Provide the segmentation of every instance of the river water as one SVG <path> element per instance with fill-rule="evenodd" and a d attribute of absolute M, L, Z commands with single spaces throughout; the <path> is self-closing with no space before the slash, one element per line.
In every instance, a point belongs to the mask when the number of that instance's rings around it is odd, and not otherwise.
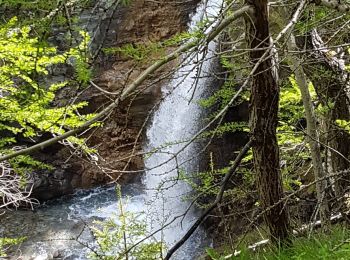
<path fill-rule="evenodd" d="M 188 57 L 184 57 L 184 65 L 175 72 L 173 80 L 168 85 L 163 87 L 164 99 L 153 116 L 152 121 L 147 130 L 147 139 L 143 150 L 151 152 L 145 159 L 146 172 L 140 181 L 122 188 L 122 198 L 129 197 L 125 210 L 132 212 L 145 212 L 141 219 L 147 223 L 147 231 L 151 233 L 155 230 L 163 229 L 153 237 L 170 247 L 183 236 L 200 212 L 190 207 L 191 201 L 183 199 L 192 193 L 192 189 L 185 181 L 181 180 L 181 176 L 189 176 L 199 170 L 200 158 L 196 156 L 201 148 L 201 144 L 196 142 L 190 144 L 186 143 L 200 128 L 202 119 L 205 115 L 204 110 L 197 104 L 199 99 L 207 96 L 213 59 L 216 44 L 212 42 L 204 51 Z M 24 259 L 48 259 L 59 256 L 64 259 L 87 259 L 90 249 L 97 247 L 87 226 L 92 225 L 93 220 L 104 220 L 110 218 L 116 218 L 118 211 L 118 201 L 114 185 L 90 190 L 78 191 L 73 195 L 49 202 L 39 208 L 35 212 L 21 211 L 6 214 L 2 219 L 2 224 L 11 222 L 10 226 L 0 226 L 0 233 L 14 234 L 18 236 L 28 236 L 26 240 L 13 255 L 22 255 Z M 173 259 L 196 259 L 210 243 L 210 239 L 202 228 L 196 232 L 174 256 Z M 220 1 L 210 0 L 199 5 L 189 24 L 189 30 L 194 31 L 198 22 L 207 17 L 215 16 L 220 10 Z M 186 212 L 185 218 L 178 218 L 167 226 L 175 217 L 180 216 Z"/>

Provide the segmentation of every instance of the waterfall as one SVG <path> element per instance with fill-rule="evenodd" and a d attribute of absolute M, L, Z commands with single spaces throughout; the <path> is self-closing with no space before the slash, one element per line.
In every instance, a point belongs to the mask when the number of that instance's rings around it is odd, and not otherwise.
<path fill-rule="evenodd" d="M 146 198 L 148 218 L 148 224 L 152 231 L 164 227 L 158 238 L 163 240 L 168 247 L 177 242 L 186 232 L 196 217 L 196 211 L 191 208 L 182 220 L 181 216 L 169 225 L 166 224 L 187 211 L 191 202 L 185 199 L 191 192 L 191 187 L 179 177 L 184 174 L 188 176 L 198 169 L 199 159 L 197 155 L 201 147 L 195 142 L 188 145 L 188 141 L 199 131 L 203 115 L 203 110 L 198 103 L 199 99 L 203 98 L 208 91 L 208 86 L 211 66 L 213 62 L 214 52 L 216 46 L 215 42 L 211 42 L 206 51 L 184 57 L 184 63 L 174 74 L 174 78 L 163 90 L 164 99 L 155 113 L 151 124 L 147 130 L 147 143 L 145 147 L 145 151 L 153 151 L 149 157 L 145 159 L 146 173 L 143 181 L 146 188 Z M 217 16 L 221 8 L 221 2 L 211 0 L 200 4 L 189 25 L 189 31 L 193 32 L 202 18 L 208 16 L 209 19 Z M 189 259 L 194 258 L 195 248 L 200 246 L 203 242 L 204 230 L 199 230 L 195 236 L 185 245 L 174 258 L 181 259 Z M 202 62 L 199 69 L 200 60 Z"/>

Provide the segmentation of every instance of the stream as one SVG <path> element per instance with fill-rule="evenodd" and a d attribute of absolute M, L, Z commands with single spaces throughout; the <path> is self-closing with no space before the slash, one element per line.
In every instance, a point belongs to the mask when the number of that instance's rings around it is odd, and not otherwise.
<path fill-rule="evenodd" d="M 211 42 L 206 51 L 184 58 L 184 65 L 175 72 L 173 80 L 163 87 L 163 93 L 164 99 L 154 114 L 151 122 L 146 130 L 147 139 L 144 145 L 144 151 L 152 151 L 145 159 L 146 172 L 139 181 L 122 187 L 122 198 L 128 197 L 125 210 L 132 212 L 146 212 L 143 218 L 147 225 L 148 233 L 159 229 L 163 230 L 154 236 L 158 241 L 162 240 L 169 248 L 180 239 L 199 215 L 200 211 L 190 207 L 191 201 L 183 199 L 191 194 L 192 190 L 188 183 L 180 179 L 181 175 L 189 176 L 199 170 L 200 157 L 198 155 L 202 146 L 199 142 L 193 142 L 188 145 L 187 141 L 200 130 L 205 113 L 198 104 L 198 100 L 208 95 L 208 87 L 211 83 L 210 76 L 216 42 Z M 23 259 L 87 259 L 88 255 L 96 244 L 88 227 L 95 220 L 105 220 L 111 218 L 115 218 L 118 211 L 118 202 L 115 186 L 106 186 L 90 190 L 79 190 L 72 195 L 48 202 L 41 206 L 33 212 L 21 210 L 6 213 L 1 219 L 0 234 L 12 234 L 16 236 L 26 236 L 27 240 L 20 245 L 14 255 L 21 255 Z M 203 253 L 205 247 L 211 245 L 211 240 L 204 230 L 199 228 L 172 258 L 177 260 L 186 259 L 195 259 Z M 194 31 L 197 24 L 207 12 L 208 17 L 217 15 L 220 10 L 220 1 L 209 0 L 204 4 L 200 4 L 189 25 L 189 32 Z M 195 67 L 202 58 L 201 71 L 198 75 Z M 187 212 L 184 218 L 176 217 L 181 215 Z M 169 224 L 175 217 L 176 220 Z"/>

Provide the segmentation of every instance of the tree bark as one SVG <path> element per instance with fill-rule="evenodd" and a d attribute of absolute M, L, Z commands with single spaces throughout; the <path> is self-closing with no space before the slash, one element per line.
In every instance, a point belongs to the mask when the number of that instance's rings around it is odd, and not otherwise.
<path fill-rule="evenodd" d="M 250 105 L 250 122 L 253 145 L 254 166 L 257 176 L 257 184 L 261 202 L 262 208 L 265 209 L 277 203 L 283 196 L 282 178 L 281 177 L 278 146 L 276 134 L 278 119 L 279 87 L 274 76 L 272 66 L 273 62 L 270 55 L 261 63 L 253 75 Z M 270 46 L 269 41 L 270 37 L 269 28 L 267 0 L 248 1 L 248 3 L 254 7 L 255 13 L 247 22 L 249 27 L 247 34 L 251 49 L 250 58 L 253 64 L 257 62 L 264 56 L 265 50 L 261 50 Z M 289 216 L 285 204 L 281 203 L 264 214 L 264 219 L 270 231 L 271 237 L 273 241 L 282 241 L 287 239 L 290 232 Z M 260 50 L 253 50 L 258 47 Z"/>

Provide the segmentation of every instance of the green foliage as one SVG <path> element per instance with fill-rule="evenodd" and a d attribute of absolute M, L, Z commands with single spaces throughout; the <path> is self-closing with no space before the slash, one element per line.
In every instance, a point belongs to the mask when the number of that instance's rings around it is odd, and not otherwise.
<path fill-rule="evenodd" d="M 69 62 L 76 68 L 76 80 L 82 84 L 87 82 L 91 75 L 88 63 L 87 45 L 90 39 L 86 32 L 81 32 L 82 41 L 76 48 L 72 48 L 65 52 L 58 54 L 56 48 L 42 42 L 36 37 L 31 37 L 31 30 L 29 26 L 18 27 L 17 17 L 0 27 L 0 107 L 1 111 L 0 118 L 0 131 L 3 137 L 0 142 L 0 154 L 12 153 L 12 146 L 16 144 L 19 138 L 26 140 L 40 138 L 45 132 L 54 135 L 60 135 L 71 129 L 78 127 L 94 116 L 93 114 L 81 115 L 78 110 L 88 105 L 86 101 L 61 107 L 52 106 L 57 92 L 65 87 L 72 86 L 72 82 L 52 82 L 49 71 L 54 70 L 55 66 Z M 24 176 L 24 173 L 32 172 L 36 169 L 52 169 L 47 165 L 37 161 L 28 156 L 20 156 L 10 160 L 11 166 L 17 174 Z M 71 137 L 67 140 L 86 152 L 93 152 L 86 145 L 84 140 L 76 137 Z"/>
<path fill-rule="evenodd" d="M 92 76 L 91 66 L 89 64 L 89 58 L 88 46 L 90 41 L 90 37 L 88 33 L 84 31 L 79 31 L 81 38 L 82 36 L 82 40 L 81 42 L 77 48 L 73 48 L 68 52 L 68 56 L 72 58 L 74 58 L 74 65 L 76 72 L 76 77 L 79 83 L 83 85 L 85 85 L 88 83 Z"/>
<path fill-rule="evenodd" d="M 224 257 L 220 255 L 221 254 L 214 249 L 212 248 L 207 248 L 206 251 L 207 255 L 211 258 L 209 259 L 216 260 L 222 260 L 220 259 L 224 260 L 225 259 Z"/>
<path fill-rule="evenodd" d="M 214 109 L 213 113 L 208 116 L 205 120 L 211 120 L 232 101 L 235 96 L 234 102 L 231 104 L 231 108 L 237 106 L 244 102 L 248 102 L 250 94 L 248 90 L 243 91 L 237 96 L 237 91 L 239 79 L 237 77 L 237 70 L 240 70 L 241 76 L 245 73 L 244 68 L 242 71 L 241 66 L 242 60 L 239 61 L 232 59 L 230 52 L 226 53 L 221 55 L 220 56 L 220 62 L 222 67 L 226 74 L 226 78 L 223 84 L 210 96 L 206 98 L 199 100 L 199 105 L 206 109 Z M 205 137 L 211 136 L 215 131 L 218 137 L 222 136 L 226 132 L 233 132 L 238 131 L 245 132 L 249 133 L 249 130 L 247 122 L 227 122 L 227 123 L 220 125 L 217 129 L 204 134 Z"/>
<path fill-rule="evenodd" d="M 161 51 L 159 44 L 155 43 L 151 43 L 147 45 L 143 44 L 127 44 L 121 47 L 112 48 L 108 48 L 104 49 L 104 50 L 106 54 L 110 54 L 119 53 L 124 56 L 132 59 L 139 62 L 149 60 L 152 56 Z"/>
<path fill-rule="evenodd" d="M 121 195 L 120 187 L 117 188 L 118 202 L 118 211 L 116 214 L 115 218 L 106 220 L 108 221 L 96 221 L 92 230 L 99 246 L 98 250 L 89 256 L 92 259 L 103 259 L 107 260 L 112 259 L 136 259 L 140 260 L 161 259 L 162 252 L 164 249 L 163 243 L 156 241 L 153 237 L 146 240 L 133 248 L 134 244 L 147 235 L 147 228 L 142 213 L 136 213 L 125 211 L 126 205 Z"/>
<path fill-rule="evenodd" d="M 179 178 L 183 180 L 189 184 L 195 192 L 194 197 L 187 197 L 191 201 L 196 201 L 196 205 L 201 208 L 206 208 L 208 204 L 207 198 L 212 198 L 216 197 L 220 190 L 220 184 L 222 180 L 229 170 L 232 163 L 231 161 L 229 167 L 219 168 L 214 164 L 213 155 L 211 152 L 210 157 L 209 170 L 204 172 L 200 172 L 196 173 L 194 177 L 180 170 L 180 174 Z M 254 190 L 255 182 L 255 176 L 252 172 L 249 167 L 241 167 L 236 171 L 234 179 L 239 180 L 237 184 L 232 187 L 227 187 L 223 195 L 224 200 L 226 199 L 229 201 L 238 200 L 245 200 L 252 194 L 248 191 Z M 250 150 L 244 158 L 243 163 L 250 163 L 252 158 L 252 151 Z M 197 198 L 198 194 L 200 194 L 201 198 L 205 198 L 202 200 Z"/>
<path fill-rule="evenodd" d="M 120 47 L 106 48 L 103 49 L 106 54 L 120 54 L 125 57 L 129 58 L 138 62 L 147 62 L 151 61 L 155 58 L 157 60 L 165 56 L 166 52 L 166 48 L 174 47 L 185 42 L 189 40 L 201 39 L 204 35 L 202 30 L 206 23 L 202 22 L 203 23 L 198 24 L 198 28 L 191 33 L 187 32 L 180 33 L 173 36 L 169 39 L 164 40 L 166 41 L 160 42 L 139 43 L 133 44 L 126 44 Z"/>
<path fill-rule="evenodd" d="M 21 184 L 23 188 L 25 187 L 26 183 L 26 174 L 31 173 L 37 170 L 43 169 L 48 170 L 53 170 L 52 166 L 41 162 L 32 158 L 31 156 L 27 155 L 20 155 L 18 156 L 13 158 L 9 160 L 9 164 L 10 163 L 12 168 L 15 173 L 21 176 Z"/>
<path fill-rule="evenodd" d="M 91 119 L 94 115 L 79 115 L 78 110 L 86 106 L 86 102 L 69 105 L 65 107 L 54 107 L 51 105 L 54 101 L 56 92 L 68 85 L 68 82 L 62 82 L 52 83 L 49 87 L 42 79 L 49 74 L 48 68 L 54 68 L 54 65 L 65 63 L 66 59 L 72 59 L 78 61 L 85 62 L 86 58 L 79 55 L 89 39 L 87 35 L 84 35 L 84 40 L 77 48 L 73 48 L 67 52 L 62 54 L 57 54 L 56 48 L 47 46 L 42 46 L 37 39 L 29 36 L 30 27 L 15 28 L 16 18 L 13 18 L 10 22 L 0 29 L 0 88 L 2 95 L 0 102 L 0 108 L 2 112 L 0 116 L 0 130 L 14 136 L 21 135 L 26 138 L 31 138 L 39 136 L 42 132 L 49 132 L 53 134 L 63 134 L 67 129 L 71 129 L 79 126 L 87 120 Z M 86 82 L 88 79 L 87 72 L 82 69 L 77 69 L 77 78 Z M 7 144 L 16 142 L 11 136 L 1 142 L 3 148 Z M 40 83 L 36 78 L 41 77 Z"/>
<path fill-rule="evenodd" d="M 44 7 L 48 8 L 52 8 L 53 5 L 57 3 L 58 2 L 54 0 L 38 1 L 19 0 L 0 0 L 0 5 L 5 8 L 16 7 L 20 6 L 22 10 L 23 9 L 29 9 L 44 8 Z M 45 5 L 44 3 L 46 3 L 46 7 Z"/>
<path fill-rule="evenodd" d="M 6 248 L 22 243 L 26 238 L 24 237 L 20 238 L 0 238 L 0 257 L 7 257 L 6 250 Z"/>
<path fill-rule="evenodd" d="M 350 121 L 344 120 L 336 120 L 336 124 L 341 128 L 350 133 Z"/>
<path fill-rule="evenodd" d="M 329 9 L 325 7 L 317 7 L 316 9 L 312 7 L 308 7 L 304 12 L 304 15 L 305 19 L 300 19 L 297 23 L 295 27 L 296 31 L 301 34 L 303 35 L 309 32 L 316 25 L 321 22 L 325 20 L 329 14 Z"/>
<path fill-rule="evenodd" d="M 344 13 L 341 17 L 338 16 L 338 12 L 333 12 L 327 7 L 320 5 L 315 6 L 310 5 L 304 10 L 301 20 L 300 18 L 295 27 L 295 35 L 305 35 L 315 28 L 322 26 L 325 31 L 329 30 L 331 32 L 341 24 L 346 22 L 349 20 L 350 16 L 348 13 Z M 341 35 L 340 38 L 336 37 L 332 38 L 333 43 L 341 39 Z M 343 35 L 346 37 L 346 33 Z"/>
<path fill-rule="evenodd" d="M 27 11 L 36 12 L 48 12 L 56 8 L 58 4 L 58 1 L 54 0 L 39 0 L 35 1 L 21 0 L 0 0 L 0 7 L 5 9 L 19 9 L 23 12 L 26 13 Z"/>
<path fill-rule="evenodd" d="M 233 133 L 238 131 L 241 132 L 247 132 L 248 134 L 249 130 L 248 123 L 244 122 L 227 122 L 229 123 L 224 123 L 219 126 L 213 130 L 204 132 L 201 136 L 203 138 L 212 137 L 210 136 L 221 137 L 227 133 Z"/>
<path fill-rule="evenodd" d="M 131 2 L 131 0 L 121 0 L 121 4 L 125 6 L 129 5 Z"/>
<path fill-rule="evenodd" d="M 180 171 L 180 179 L 188 183 L 197 194 L 201 194 L 202 197 L 215 197 L 219 191 L 220 187 L 217 185 L 223 177 L 227 172 L 228 168 L 220 169 L 216 169 L 213 160 L 211 153 L 210 169 L 209 171 L 197 173 L 196 174 L 194 179 L 186 173 Z M 197 206 L 205 208 L 208 204 L 197 202 Z M 194 198 L 188 198 L 190 200 Z"/>
<path fill-rule="evenodd" d="M 202 107 L 207 108 L 208 108 L 212 107 L 218 103 L 220 104 L 220 109 L 224 108 L 234 96 L 237 92 L 234 86 L 227 81 L 223 86 L 212 95 L 209 97 L 205 99 L 201 99 L 199 103 Z M 238 98 L 236 103 L 234 104 L 238 105 L 242 100 L 241 98 Z"/>
<path fill-rule="evenodd" d="M 200 105 L 205 108 L 211 108 L 218 104 L 219 104 L 217 110 L 219 111 L 223 109 L 231 100 L 237 93 L 237 89 L 236 80 L 235 76 L 229 72 L 229 75 L 222 86 L 209 97 L 201 100 L 199 102 Z M 225 56 L 220 57 L 221 64 L 225 70 L 229 71 L 233 71 L 238 65 L 232 62 Z M 243 92 L 236 99 L 232 106 L 239 105 L 240 103 L 249 99 L 249 95 L 247 91 Z M 215 116 L 215 113 L 211 116 Z"/>
<path fill-rule="evenodd" d="M 280 98 L 280 102 L 279 106 L 280 106 L 279 116 L 282 122 L 287 123 L 290 125 L 294 125 L 299 119 L 304 117 L 304 112 L 301 95 L 299 87 L 295 79 L 295 75 L 291 75 L 288 79 L 288 81 L 283 84 L 281 89 Z M 309 89 L 312 99 L 315 100 L 316 98 L 316 93 L 313 86 L 311 82 L 309 84 Z"/>
<path fill-rule="evenodd" d="M 54 0 L 38 0 L 34 1 L 24 0 L 0 0 L 0 11 L 6 10 L 6 13 L 2 13 L 2 18 L 9 18 L 9 16 L 18 15 L 21 19 L 22 25 L 29 24 L 42 31 L 42 29 L 48 30 L 53 29 L 46 26 L 50 25 L 53 21 L 60 25 L 59 21 L 63 20 L 67 23 L 66 11 L 63 4 L 67 4 L 71 2 L 75 2 L 74 6 L 81 8 L 87 7 L 94 2 L 90 0 L 81 0 L 77 1 L 67 0 L 60 1 Z M 55 16 L 50 19 L 46 19 L 53 10 L 57 11 Z M 70 20 L 75 19 L 71 15 Z"/>
<path fill-rule="evenodd" d="M 297 133 L 295 126 L 297 124 L 298 120 L 304 117 L 304 112 L 301 95 L 300 91 L 295 79 L 294 75 L 291 75 L 286 83 L 282 85 L 280 96 L 280 100 L 279 107 L 280 107 L 279 114 L 279 125 L 277 130 L 278 132 L 278 139 L 280 145 L 291 146 L 303 142 L 304 136 L 302 133 Z M 312 97 L 315 97 L 315 92 L 313 89 L 312 83 L 309 86 Z"/>
<path fill-rule="evenodd" d="M 308 150 L 303 148 L 303 144 L 305 137 L 304 133 L 297 131 L 296 126 L 299 120 L 304 117 L 304 112 L 300 90 L 295 79 L 294 75 L 291 75 L 281 88 L 279 109 L 279 124 L 277 129 L 278 141 L 279 142 L 281 159 L 284 165 L 282 169 L 283 182 L 286 189 L 291 190 L 296 186 L 300 186 L 299 176 L 295 174 L 306 159 L 310 158 L 310 154 Z M 312 98 L 316 99 L 316 94 L 311 83 L 310 82 L 309 88 Z"/>
<path fill-rule="evenodd" d="M 162 46 L 167 47 L 172 47 L 183 43 L 191 39 L 200 39 L 203 35 L 202 30 L 201 32 L 200 28 L 197 28 L 197 30 L 195 30 L 191 33 L 192 32 L 185 32 L 179 33 L 166 40 L 161 43 Z"/>

